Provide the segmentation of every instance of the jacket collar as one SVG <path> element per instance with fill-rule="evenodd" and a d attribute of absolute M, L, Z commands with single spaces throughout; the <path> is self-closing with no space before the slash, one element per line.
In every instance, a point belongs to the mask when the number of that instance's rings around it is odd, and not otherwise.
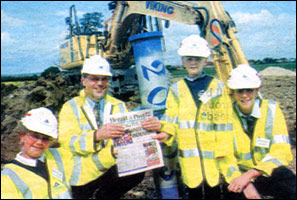
<path fill-rule="evenodd" d="M 23 152 L 19 152 L 16 156 L 15 160 L 23 164 L 28 166 L 35 167 L 37 166 L 37 161 L 40 160 L 42 162 L 46 161 L 45 160 L 45 155 L 43 154 L 40 158 L 36 159 L 30 159 L 26 158 L 20 154 Z"/>
<path fill-rule="evenodd" d="M 88 102 L 92 109 L 94 109 L 96 104 L 97 103 L 99 103 L 101 108 L 105 108 L 104 107 L 105 98 L 103 98 L 98 102 L 96 102 L 90 98 L 88 97 L 86 97 L 86 101 Z"/>
<path fill-rule="evenodd" d="M 204 78 L 206 75 L 204 71 L 202 69 L 202 71 L 201 75 L 199 75 L 193 78 L 191 78 L 187 75 L 185 76 L 185 80 L 186 79 L 192 82 L 193 81 L 197 80 L 201 78 Z"/>

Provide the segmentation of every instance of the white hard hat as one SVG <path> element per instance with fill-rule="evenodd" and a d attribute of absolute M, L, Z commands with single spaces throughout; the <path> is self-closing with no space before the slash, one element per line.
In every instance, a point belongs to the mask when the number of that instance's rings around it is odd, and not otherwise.
<path fill-rule="evenodd" d="M 56 118 L 54 114 L 49 109 L 42 107 L 41 108 L 33 109 L 26 113 L 24 117 L 21 120 L 22 125 L 23 125 L 29 130 L 40 133 L 41 134 L 49 136 L 55 139 L 58 139 L 58 123 Z"/>
<path fill-rule="evenodd" d="M 82 73 L 97 75 L 99 75 L 112 76 L 112 73 L 110 71 L 110 65 L 106 59 L 99 55 L 96 55 L 92 57 L 85 60 L 81 72 Z"/>
<path fill-rule="evenodd" d="M 261 85 L 261 80 L 256 70 L 248 65 L 249 64 L 241 64 L 236 68 L 231 71 L 229 79 L 228 78 L 227 83 L 230 89 L 235 89 L 254 88 L 259 88 Z"/>
<path fill-rule="evenodd" d="M 181 56 L 191 56 L 202 57 L 206 57 L 206 59 L 209 55 L 210 57 L 211 51 L 206 40 L 198 35 L 191 35 L 183 40 L 178 51 L 178 54 Z"/>

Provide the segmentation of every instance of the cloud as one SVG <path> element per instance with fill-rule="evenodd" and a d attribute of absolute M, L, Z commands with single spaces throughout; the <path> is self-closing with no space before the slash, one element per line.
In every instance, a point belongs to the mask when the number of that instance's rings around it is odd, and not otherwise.
<path fill-rule="evenodd" d="M 10 35 L 8 32 L 1 32 L 1 43 L 4 44 L 10 44 L 15 42 L 15 41 Z"/>
<path fill-rule="evenodd" d="M 267 10 L 263 8 L 260 12 L 252 14 L 245 12 L 238 12 L 231 14 L 232 17 L 237 27 L 238 31 L 237 35 L 244 50 L 248 59 L 262 59 L 266 57 L 292 57 L 296 52 L 296 47 L 292 47 L 296 45 L 296 15 L 291 15 L 287 13 L 282 13 L 278 15 L 274 15 Z"/>
<path fill-rule="evenodd" d="M 238 29 L 237 37 L 239 38 L 241 45 L 248 59 L 262 59 L 266 57 L 293 57 L 296 53 L 296 16 L 288 13 L 282 13 L 278 15 L 274 15 L 266 9 L 263 9 L 256 13 L 240 12 L 230 13 Z M 175 22 L 171 21 L 170 29 L 164 29 L 164 34 L 166 46 L 166 64 L 174 64 L 180 62 L 177 55 L 177 50 L 180 42 L 187 36 L 194 34 L 199 34 L 198 27 Z"/>
<path fill-rule="evenodd" d="M 259 27 L 264 30 L 268 28 L 272 28 L 276 30 L 278 29 L 279 31 L 280 27 L 289 27 L 294 28 L 294 26 L 296 30 L 296 13 L 294 16 L 286 13 L 282 13 L 278 15 L 274 15 L 269 12 L 268 10 L 264 9 L 257 13 L 253 14 L 241 12 L 237 12 L 232 14 L 231 15 L 237 26 L 242 28 L 251 29 L 256 28 L 254 27 Z"/>
<path fill-rule="evenodd" d="M 247 13 L 238 12 L 234 14 L 232 14 L 232 18 L 235 19 L 237 25 L 251 25 L 253 26 L 261 24 L 262 25 L 271 25 L 271 21 L 272 23 L 274 20 L 274 16 L 267 10 L 261 10 L 260 13 L 253 14 Z"/>
<path fill-rule="evenodd" d="M 13 27 L 17 27 L 22 26 L 27 23 L 23 20 L 16 18 L 12 17 L 8 15 L 2 10 L 1 11 L 1 26 L 3 22 L 3 25 Z"/>

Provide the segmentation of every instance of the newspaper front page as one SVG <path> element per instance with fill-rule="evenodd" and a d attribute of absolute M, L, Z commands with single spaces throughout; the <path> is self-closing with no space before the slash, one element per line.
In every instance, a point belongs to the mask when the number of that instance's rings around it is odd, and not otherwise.
<path fill-rule="evenodd" d="M 123 125 L 125 129 L 125 134 L 121 138 L 117 138 L 113 139 L 113 143 L 115 148 L 115 151 L 118 152 L 117 157 L 117 165 L 119 177 L 125 176 L 142 172 L 157 168 L 164 166 L 162 152 L 159 142 L 151 137 L 157 133 L 153 131 L 148 131 L 142 128 L 141 121 L 153 117 L 153 111 L 150 109 L 144 110 L 116 114 L 108 116 L 103 123 L 115 123 Z"/>

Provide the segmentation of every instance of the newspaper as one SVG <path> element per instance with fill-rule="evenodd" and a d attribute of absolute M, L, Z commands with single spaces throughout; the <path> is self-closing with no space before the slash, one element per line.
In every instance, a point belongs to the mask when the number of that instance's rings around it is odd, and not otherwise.
<path fill-rule="evenodd" d="M 164 166 L 162 151 L 159 142 L 151 137 L 157 133 L 153 131 L 148 131 L 142 128 L 141 121 L 153 117 L 153 112 L 150 108 L 149 110 L 143 110 L 116 114 L 108 116 L 104 121 L 104 123 L 115 123 L 123 125 L 125 129 L 125 134 L 121 138 L 117 138 L 113 139 L 114 148 L 117 153 L 117 165 L 119 177 L 125 176 L 142 172 Z"/>

